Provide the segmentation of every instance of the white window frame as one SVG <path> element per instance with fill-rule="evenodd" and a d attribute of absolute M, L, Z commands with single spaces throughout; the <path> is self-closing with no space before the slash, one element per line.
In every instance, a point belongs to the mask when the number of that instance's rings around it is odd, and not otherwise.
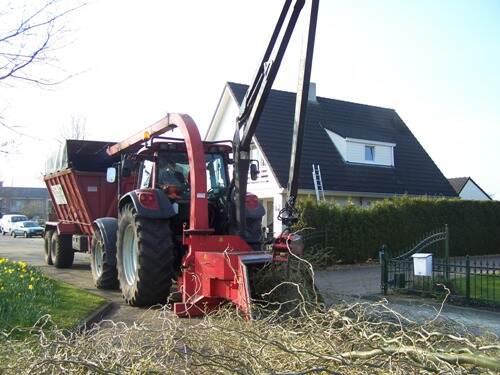
<path fill-rule="evenodd" d="M 365 144 L 364 147 L 364 160 L 368 162 L 375 162 L 375 158 L 376 146 L 374 145 Z M 371 158 L 367 158 L 368 155 L 368 150 L 371 150 L 371 152 L 369 152 L 370 155 L 371 153 Z"/>

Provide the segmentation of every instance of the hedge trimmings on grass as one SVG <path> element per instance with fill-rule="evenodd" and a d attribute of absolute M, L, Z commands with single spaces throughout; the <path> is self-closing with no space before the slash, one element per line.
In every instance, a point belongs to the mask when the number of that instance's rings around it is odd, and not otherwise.
<path fill-rule="evenodd" d="M 280 294 L 278 304 L 283 296 L 292 296 L 296 307 L 291 314 L 275 307 L 276 301 L 271 301 L 269 309 L 256 320 L 248 321 L 236 312 L 233 306 L 222 307 L 215 313 L 199 319 L 179 319 L 167 307 L 157 311 L 153 317 L 131 324 L 104 321 L 85 332 L 70 333 L 55 329 L 48 331 L 39 328 L 38 341 L 29 343 L 13 340 L 0 346 L 0 373 L 12 374 L 29 373 L 102 374 L 142 373 L 227 374 L 373 374 L 444 373 L 448 374 L 493 373 L 500 371 L 500 341 L 494 336 L 475 336 L 466 330 L 437 317 L 423 324 L 418 323 L 390 309 L 385 302 L 344 304 L 327 309 L 318 303 L 311 309 L 316 293 L 308 294 L 300 282 L 295 282 L 295 289 L 300 293 Z M 313 270 L 304 261 L 305 272 L 300 272 L 298 278 L 313 277 Z M 291 281 L 283 281 L 286 285 L 293 286 Z M 266 308 L 260 302 L 259 309 Z"/>
<path fill-rule="evenodd" d="M 466 332 L 457 333 L 456 328 L 441 321 L 420 325 L 394 312 L 381 302 L 374 304 L 361 303 L 341 306 L 285 319 L 273 314 L 256 321 L 246 321 L 236 314 L 233 308 L 223 308 L 215 314 L 199 319 L 179 319 L 167 310 L 159 310 L 156 317 L 130 325 L 105 321 L 86 332 L 68 335 L 59 331 L 53 331 L 48 335 L 42 331 L 36 344 L 27 345 L 20 342 L 13 342 L 9 345 L 0 346 L 0 371 L 9 374 L 30 373 L 101 374 L 144 373 L 247 374 L 372 374 L 445 373 L 449 374 L 496 373 L 500 370 L 500 343 L 496 337 L 476 337 Z"/>

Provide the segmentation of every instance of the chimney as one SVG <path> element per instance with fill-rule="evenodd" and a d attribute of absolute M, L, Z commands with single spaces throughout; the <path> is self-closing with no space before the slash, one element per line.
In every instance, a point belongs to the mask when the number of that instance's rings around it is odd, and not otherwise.
<path fill-rule="evenodd" d="M 3 181 L 0 180 L 0 188 L 4 187 L 3 186 Z"/>
<path fill-rule="evenodd" d="M 308 102 L 310 103 L 317 104 L 316 89 L 316 83 L 312 82 L 310 82 L 309 87 L 308 98 Z"/>

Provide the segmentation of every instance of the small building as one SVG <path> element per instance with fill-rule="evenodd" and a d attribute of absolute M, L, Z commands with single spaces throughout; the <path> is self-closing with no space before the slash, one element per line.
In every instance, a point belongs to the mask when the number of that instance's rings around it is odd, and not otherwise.
<path fill-rule="evenodd" d="M 4 187 L 0 182 L 0 211 L 2 214 L 13 213 L 18 213 L 23 214 L 31 218 L 36 217 L 44 219 L 48 217 L 50 202 L 49 194 L 46 188 L 28 187 Z"/>
<path fill-rule="evenodd" d="M 439 169 L 400 117 L 395 110 L 316 96 L 316 85 L 311 84 L 308 100 L 307 118 L 305 125 L 299 181 L 299 195 L 308 195 L 315 197 L 316 191 L 313 176 L 313 166 L 319 166 L 325 199 L 332 200 L 341 205 L 351 203 L 367 207 L 374 201 L 399 195 L 457 197 L 455 192 Z M 258 160 L 261 173 L 256 181 L 249 180 L 248 190 L 258 196 L 266 209 L 263 226 L 269 227 L 274 224 L 273 231 L 277 235 L 282 229 L 276 217 L 284 204 L 288 179 L 295 107 L 295 93 L 278 90 L 271 90 L 254 137 L 251 149 L 251 159 Z M 207 141 L 233 139 L 239 108 L 247 89 L 247 85 L 228 82 L 224 89 L 205 137 Z"/>
<path fill-rule="evenodd" d="M 493 200 L 471 177 L 459 177 L 457 178 L 449 178 L 448 180 L 454 189 L 461 199 L 468 200 Z"/>

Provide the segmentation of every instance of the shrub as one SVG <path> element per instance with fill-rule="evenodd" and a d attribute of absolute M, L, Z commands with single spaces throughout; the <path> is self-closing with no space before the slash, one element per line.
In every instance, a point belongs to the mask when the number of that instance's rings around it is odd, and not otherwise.
<path fill-rule="evenodd" d="M 300 220 L 296 228 L 303 230 L 306 241 L 306 254 L 318 266 L 328 266 L 338 262 L 347 263 L 361 262 L 378 258 L 378 251 L 384 243 L 394 254 L 407 248 L 426 233 L 442 228 L 448 223 L 450 234 L 450 256 L 495 254 L 500 252 L 500 201 L 467 201 L 455 199 L 435 198 L 420 198 L 400 197 L 394 199 L 375 202 L 369 209 L 351 205 L 342 207 L 330 202 L 317 203 L 310 198 L 299 201 Z M 441 243 L 436 246 L 445 246 Z"/>

